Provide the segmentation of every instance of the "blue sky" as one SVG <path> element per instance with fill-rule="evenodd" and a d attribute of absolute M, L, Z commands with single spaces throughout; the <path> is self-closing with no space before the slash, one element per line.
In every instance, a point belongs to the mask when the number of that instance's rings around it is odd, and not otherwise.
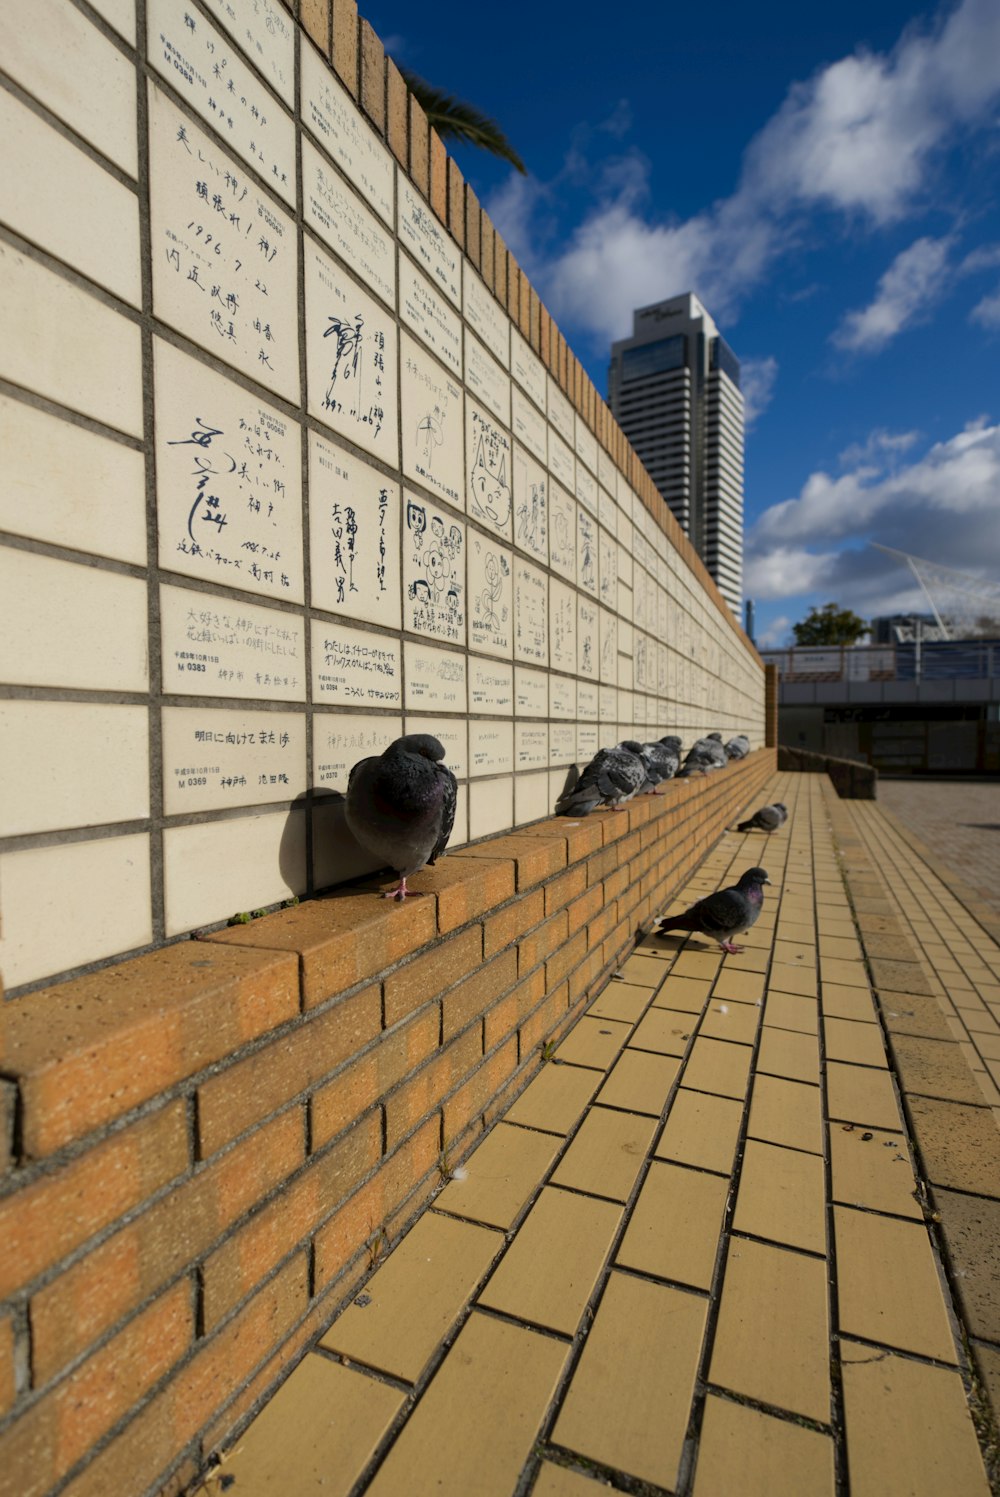
<path fill-rule="evenodd" d="M 530 168 L 526 179 L 477 152 L 458 149 L 455 156 L 602 393 L 611 339 L 629 334 L 631 308 L 691 289 L 701 297 L 742 361 L 752 421 L 746 446 L 747 594 L 756 598 L 760 642 L 781 644 L 810 606 L 833 599 L 865 615 L 922 605 L 905 570 L 867 545 L 871 539 L 1000 582 L 1000 0 L 966 0 L 931 8 L 895 0 L 843 0 L 819 10 L 796 3 L 647 4 L 616 9 L 561 0 L 489 9 L 451 0 L 418 10 L 401 0 L 362 0 L 362 10 L 398 60 L 497 119 Z"/>

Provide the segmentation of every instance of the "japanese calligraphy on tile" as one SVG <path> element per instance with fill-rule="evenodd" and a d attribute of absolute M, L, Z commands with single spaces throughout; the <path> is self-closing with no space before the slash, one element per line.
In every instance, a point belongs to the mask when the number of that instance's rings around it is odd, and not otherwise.
<path fill-rule="evenodd" d="M 306 789 L 305 714 L 189 707 L 164 707 L 162 715 L 164 812 L 169 815 L 290 800 Z"/>
<path fill-rule="evenodd" d="M 303 618 L 295 614 L 168 585 L 160 586 L 161 664 L 164 690 L 172 694 L 301 701 L 306 699 L 305 635 Z"/>
<path fill-rule="evenodd" d="M 381 754 L 402 732 L 402 717 L 393 714 L 375 715 L 319 712 L 315 716 L 313 722 L 314 781 L 316 785 L 345 793 L 349 772 L 355 763 L 366 757 Z"/>
<path fill-rule="evenodd" d="M 385 222 L 391 225 L 393 218 L 393 183 L 394 165 L 390 153 L 365 123 L 353 101 L 330 69 L 303 37 L 301 48 L 301 112 L 304 125 Z"/>
<path fill-rule="evenodd" d="M 510 665 L 469 656 L 469 689 L 470 711 L 511 716 L 513 712 L 513 669 Z"/>
<path fill-rule="evenodd" d="M 391 307 L 395 306 L 396 273 L 394 244 L 390 232 L 328 164 L 320 151 L 303 138 L 303 215 L 328 246 L 356 272 L 365 286 L 376 294 Z"/>
<path fill-rule="evenodd" d="M 467 712 L 467 657 L 455 651 L 442 650 L 407 640 L 403 646 L 405 681 L 405 706 L 408 711 L 416 709 L 463 713 Z"/>
<path fill-rule="evenodd" d="M 400 642 L 392 637 L 315 619 L 311 624 L 313 691 L 315 700 L 332 701 L 347 706 L 397 708 L 402 704 Z"/>
<path fill-rule="evenodd" d="M 253 0 L 251 7 L 237 6 L 236 0 L 206 0 L 206 7 L 212 11 L 241 47 L 244 52 L 290 107 L 294 105 L 294 22 L 277 0 Z"/>
<path fill-rule="evenodd" d="M 363 460 L 312 432 L 309 453 L 310 497 L 310 547 L 312 563 L 312 602 L 316 608 L 391 628 L 401 627 L 400 575 L 400 540 L 401 504 L 399 484 Z"/>
<path fill-rule="evenodd" d="M 514 611 L 515 621 L 514 650 L 515 658 L 543 665 L 548 664 L 548 634 L 547 623 L 548 601 L 548 579 L 543 571 L 517 557 L 514 563 Z"/>

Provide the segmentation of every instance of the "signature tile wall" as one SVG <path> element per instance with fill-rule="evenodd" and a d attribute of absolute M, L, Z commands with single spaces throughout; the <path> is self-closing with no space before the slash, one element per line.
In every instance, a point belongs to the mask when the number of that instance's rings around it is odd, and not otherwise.
<path fill-rule="evenodd" d="M 275 0 L 105 0 L 86 10 L 69 0 L 10 0 L 0 76 L 0 129 L 8 146 L 0 198 L 0 625 L 7 646 L 0 723 L 8 793 L 0 810 L 3 974 L 14 992 L 368 870 L 345 831 L 339 799 L 351 764 L 405 730 L 436 732 L 462 782 L 455 844 L 535 820 L 549 812 L 570 765 L 618 738 L 723 729 L 764 741 L 763 669 L 583 371 L 350 0 L 307 5 L 301 23 Z"/>

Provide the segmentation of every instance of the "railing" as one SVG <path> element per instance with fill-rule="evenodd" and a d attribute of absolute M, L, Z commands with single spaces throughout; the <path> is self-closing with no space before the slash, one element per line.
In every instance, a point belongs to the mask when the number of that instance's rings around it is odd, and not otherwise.
<path fill-rule="evenodd" d="M 883 646 L 817 646 L 761 651 L 765 663 L 777 665 L 783 681 L 794 683 L 853 681 L 936 681 L 962 679 L 988 679 L 1000 677 L 1000 640 L 916 642 Z"/>

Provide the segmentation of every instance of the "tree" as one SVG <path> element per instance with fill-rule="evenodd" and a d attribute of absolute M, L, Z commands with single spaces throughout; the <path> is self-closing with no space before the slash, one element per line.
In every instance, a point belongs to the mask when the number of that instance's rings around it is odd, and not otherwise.
<path fill-rule="evenodd" d="M 400 72 L 407 86 L 423 108 L 431 125 L 443 140 L 456 141 L 483 149 L 506 161 L 522 174 L 526 174 L 526 167 L 497 124 L 472 106 L 438 89 L 407 68 L 399 67 Z"/>
<path fill-rule="evenodd" d="M 851 645 L 870 631 L 865 621 L 849 609 L 841 609 L 837 603 L 830 602 L 821 609 L 812 607 L 807 618 L 793 626 L 796 644 L 802 646 L 829 645 Z"/>

